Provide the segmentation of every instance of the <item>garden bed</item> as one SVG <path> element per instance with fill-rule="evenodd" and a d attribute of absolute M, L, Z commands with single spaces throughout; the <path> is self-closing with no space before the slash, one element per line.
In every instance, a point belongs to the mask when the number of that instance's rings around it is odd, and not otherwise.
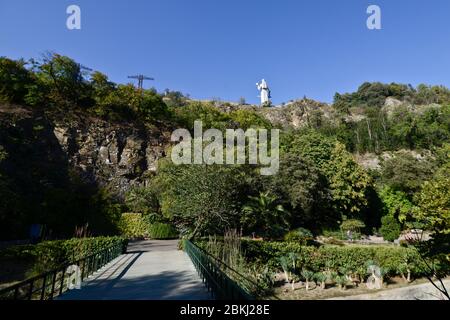
<path fill-rule="evenodd" d="M 275 288 L 275 293 L 281 300 L 316 300 L 329 299 L 341 297 L 350 297 L 365 294 L 374 294 L 388 290 L 415 286 L 430 283 L 427 279 L 423 278 L 417 279 L 407 284 L 401 277 L 393 277 L 379 290 L 369 290 L 364 284 L 359 286 L 348 286 L 346 290 L 342 290 L 330 283 L 327 284 L 327 289 L 321 289 L 320 286 L 313 284 L 310 290 L 306 291 L 305 286 L 303 285 L 298 285 L 296 290 L 292 291 L 290 285 L 283 285 Z"/>
<path fill-rule="evenodd" d="M 282 241 L 278 242 L 247 240 L 236 236 L 198 241 L 199 245 L 208 252 L 257 282 L 259 286 L 265 288 L 268 295 L 274 294 L 282 299 L 323 299 L 346 296 L 373 293 L 378 291 L 414 285 L 427 282 L 426 276 L 432 273 L 421 256 L 415 248 L 389 245 L 360 245 L 354 244 L 341 246 L 316 244 L 315 246 L 309 246 L 296 242 Z M 439 270 L 437 263 L 435 266 L 442 274 L 446 274 L 445 270 Z M 370 289 L 367 285 L 368 279 L 372 285 Z"/>

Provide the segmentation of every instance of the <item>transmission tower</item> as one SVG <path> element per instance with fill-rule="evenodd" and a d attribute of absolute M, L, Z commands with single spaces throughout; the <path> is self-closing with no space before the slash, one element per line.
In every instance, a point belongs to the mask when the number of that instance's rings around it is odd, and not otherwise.
<path fill-rule="evenodd" d="M 137 75 L 135 76 L 128 76 L 129 79 L 137 79 L 138 81 L 138 87 L 139 89 L 143 89 L 143 84 L 145 80 L 150 80 L 152 81 L 156 79 L 142 75 Z"/>

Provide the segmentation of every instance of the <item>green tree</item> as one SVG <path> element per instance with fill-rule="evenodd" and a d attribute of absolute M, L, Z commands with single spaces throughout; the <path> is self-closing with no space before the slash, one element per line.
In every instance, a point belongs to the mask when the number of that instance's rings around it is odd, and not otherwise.
<path fill-rule="evenodd" d="M 397 220 L 394 217 L 390 216 L 383 216 L 381 220 L 382 226 L 381 224 L 380 232 L 384 239 L 387 241 L 393 242 L 394 240 L 398 239 L 401 233 L 401 227 Z"/>
<path fill-rule="evenodd" d="M 163 102 L 162 98 L 156 91 L 152 90 L 144 90 L 142 93 L 142 99 L 140 100 L 136 111 L 137 111 L 140 117 L 146 121 L 153 122 L 157 120 L 162 120 L 170 118 L 170 114 L 165 103 Z"/>
<path fill-rule="evenodd" d="M 326 137 L 319 133 L 311 131 L 305 133 L 296 135 L 290 138 L 286 138 L 288 145 L 283 148 L 292 154 L 298 154 L 304 159 L 308 160 L 320 169 L 321 173 L 327 178 L 329 188 L 331 192 L 334 210 L 341 215 L 345 215 L 351 218 L 363 218 L 360 216 L 368 204 L 368 193 L 373 187 L 373 182 L 367 172 L 354 161 L 353 157 L 346 149 L 344 145 L 332 138 Z"/>
<path fill-rule="evenodd" d="M 414 102 L 417 104 L 423 104 L 421 105 L 435 103 L 442 104 L 446 104 L 450 103 L 450 90 L 443 86 L 429 86 L 424 84 L 420 84 L 417 88 L 417 92 L 415 96 Z"/>
<path fill-rule="evenodd" d="M 53 53 L 49 53 L 43 57 L 42 62 L 32 61 L 37 78 L 41 88 L 46 91 L 47 96 L 52 103 L 60 107 L 72 107 L 74 106 L 89 107 L 93 105 L 92 92 L 90 84 L 85 78 L 89 73 L 83 70 L 80 64 L 68 57 Z"/>
<path fill-rule="evenodd" d="M 355 219 L 347 219 L 349 220 L 344 220 L 341 224 L 341 230 L 346 231 L 360 232 L 360 231 L 366 227 L 365 223 L 363 221 Z"/>
<path fill-rule="evenodd" d="M 194 126 L 194 122 L 198 120 L 202 121 L 204 129 L 214 128 L 216 129 L 223 130 L 232 128 L 231 123 L 231 119 L 229 115 L 221 111 L 210 103 L 196 102 L 190 102 L 186 106 L 179 108 L 173 109 L 174 115 L 178 123 L 189 130 L 193 130 Z"/>
<path fill-rule="evenodd" d="M 346 151 L 344 144 L 338 143 L 332 151 L 330 161 L 325 169 L 326 174 L 329 178 L 335 209 L 343 215 L 353 218 L 358 218 L 362 210 L 368 205 L 367 194 L 369 190 L 373 185 L 373 181 L 366 171 L 355 162 L 351 154 Z"/>
<path fill-rule="evenodd" d="M 244 130 L 251 128 L 264 128 L 269 129 L 272 127 L 269 121 L 268 121 L 259 115 L 255 112 L 251 110 L 241 109 L 229 113 L 230 119 L 238 123 L 238 127 Z"/>
<path fill-rule="evenodd" d="M 288 219 L 288 214 L 285 210 L 282 205 L 278 204 L 276 196 L 272 195 L 268 192 L 260 193 L 259 197 L 254 197 L 250 196 L 248 202 L 242 207 L 241 223 L 245 230 L 252 231 L 256 231 L 266 237 L 277 237 L 284 233 L 289 227 Z"/>
<path fill-rule="evenodd" d="M 416 200 L 418 207 L 413 213 L 413 217 L 418 221 L 422 223 L 426 228 L 439 234 L 450 234 L 450 177 L 448 173 L 450 172 L 450 165 L 447 164 L 437 172 L 437 174 L 429 181 L 424 182 L 419 193 L 416 196 Z"/>
<path fill-rule="evenodd" d="M 305 132 L 298 132 L 292 133 L 290 137 L 285 138 L 288 142 L 284 144 L 284 149 L 288 152 L 298 154 L 314 163 L 319 169 L 324 170 L 328 165 L 331 160 L 331 153 L 336 144 L 336 140 L 332 138 L 329 138 L 313 130 L 309 130 Z"/>
<path fill-rule="evenodd" d="M 102 115 L 107 115 L 113 119 L 130 118 L 135 115 L 141 100 L 141 97 L 136 89 L 133 85 L 129 84 L 127 85 L 118 85 L 116 89 L 111 91 L 108 91 L 107 95 L 98 100 L 96 106 L 96 110 L 97 114 Z"/>
<path fill-rule="evenodd" d="M 172 91 L 168 89 L 166 89 L 164 95 L 164 100 L 166 103 L 168 107 L 182 107 L 186 105 L 187 101 L 187 97 L 184 96 L 181 92 L 177 91 Z"/>
<path fill-rule="evenodd" d="M 379 193 L 380 198 L 382 201 L 384 214 L 398 219 L 401 223 L 405 223 L 410 216 L 414 208 L 413 203 L 409 200 L 407 195 L 403 192 L 393 190 L 390 186 L 384 185 Z"/>
<path fill-rule="evenodd" d="M 424 242 L 416 242 L 415 246 L 417 247 L 427 267 L 428 280 L 441 292 L 450 300 L 450 296 L 443 283 L 443 279 L 450 274 L 450 191 L 450 178 L 448 174 L 450 171 L 450 161 L 440 169 L 431 180 L 424 183 L 421 188 L 420 192 L 416 195 L 415 199 L 418 205 L 417 209 L 413 211 L 413 218 L 427 229 L 433 232 L 431 240 Z M 437 282 L 432 278 L 437 277 Z"/>
<path fill-rule="evenodd" d="M 413 194 L 418 191 L 423 181 L 428 180 L 432 175 L 434 168 L 434 164 L 426 159 L 419 159 L 410 154 L 405 152 L 395 154 L 395 156 L 387 160 L 382 163 L 382 174 L 381 172 L 382 181 L 394 190 L 403 192 L 412 197 Z"/>
<path fill-rule="evenodd" d="M 415 145 L 422 148 L 428 149 L 433 146 L 441 146 L 445 141 L 449 141 L 450 137 L 450 105 L 446 105 L 442 106 L 434 106 L 427 109 L 423 114 L 418 116 L 417 123 L 417 137 L 415 142 L 414 140 Z"/>
<path fill-rule="evenodd" d="M 144 214 L 155 213 L 160 213 L 160 207 L 158 199 L 158 195 L 155 192 L 153 188 L 149 187 L 136 187 L 131 190 L 127 193 L 125 198 L 125 202 L 128 208 L 134 213 L 140 213 Z"/>
<path fill-rule="evenodd" d="M 323 227 L 335 225 L 337 220 L 336 216 L 328 204 L 331 200 L 331 193 L 326 179 L 322 173 L 316 168 L 312 162 L 297 154 L 291 153 L 286 153 L 280 159 L 280 169 L 277 175 L 263 178 L 263 189 L 278 197 L 280 202 L 286 210 L 291 213 L 291 227 L 305 226 L 313 230 L 318 231 Z"/>
<path fill-rule="evenodd" d="M 118 85 L 117 88 L 112 87 L 106 79 L 100 75 L 97 75 L 97 79 L 93 86 L 96 91 L 96 97 L 97 103 L 94 111 L 99 115 L 106 116 L 116 120 L 137 118 L 149 122 L 154 122 L 157 120 L 167 119 L 170 115 L 166 105 L 163 101 L 161 96 L 154 90 L 140 90 L 135 88 L 132 84 L 124 85 Z"/>
<path fill-rule="evenodd" d="M 405 106 L 399 106 L 395 111 L 390 121 L 389 136 L 390 134 L 391 147 L 396 148 L 406 148 L 413 149 L 415 146 L 415 142 L 417 139 L 417 120 L 416 115 L 412 112 Z"/>
<path fill-rule="evenodd" d="M 31 75 L 29 71 L 25 68 L 26 64 L 23 60 L 14 61 L 4 57 L 0 57 L 0 102 L 7 103 L 16 103 L 18 104 L 23 103 L 28 92 L 28 87 L 32 84 L 33 80 Z"/>
<path fill-rule="evenodd" d="M 228 166 L 186 165 L 177 166 L 168 161 L 161 161 L 155 186 L 160 192 L 160 201 L 163 215 L 174 222 L 182 234 L 192 237 L 202 235 L 222 233 L 225 229 L 237 226 L 239 221 L 239 212 L 245 196 L 245 176 L 240 167 Z"/>
<path fill-rule="evenodd" d="M 97 71 L 92 73 L 90 81 L 91 81 L 92 87 L 94 91 L 94 97 L 97 103 L 104 99 L 116 88 L 115 84 L 109 81 L 108 76 L 100 72 Z"/>

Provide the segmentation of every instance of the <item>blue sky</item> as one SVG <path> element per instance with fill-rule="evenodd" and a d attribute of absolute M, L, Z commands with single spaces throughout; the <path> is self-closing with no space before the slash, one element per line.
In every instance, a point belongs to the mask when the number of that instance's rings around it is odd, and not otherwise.
<path fill-rule="evenodd" d="M 193 97 L 204 99 L 216 97 L 233 102 L 244 96 L 248 102 L 256 103 L 258 94 L 255 83 L 264 77 L 269 82 L 275 104 L 305 96 L 330 103 L 334 93 L 354 91 L 363 81 L 401 82 L 416 85 L 420 83 L 450 85 L 450 0 L 278 0 L 126 0 L 39 0 L 0 0 L 0 56 L 34 58 L 48 50 L 67 55 L 91 68 L 107 73 L 114 82 L 126 83 L 128 75 L 142 73 L 156 78 L 155 83 L 145 83 L 160 90 L 167 88 L 188 93 Z M 80 5 L 82 12 L 82 30 L 69 31 L 66 27 L 66 8 L 72 4 Z M 382 12 L 382 30 L 368 30 L 366 9 L 371 4 L 380 5 Z"/>

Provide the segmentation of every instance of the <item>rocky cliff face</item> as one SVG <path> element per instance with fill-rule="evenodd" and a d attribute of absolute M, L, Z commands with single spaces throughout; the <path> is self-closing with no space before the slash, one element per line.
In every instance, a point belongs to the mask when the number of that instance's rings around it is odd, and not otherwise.
<path fill-rule="evenodd" d="M 0 143 L 8 154 L 4 167 L 13 176 L 15 170 L 28 171 L 31 176 L 35 170 L 25 163 L 24 159 L 33 160 L 31 166 L 40 169 L 50 166 L 52 171 L 67 170 L 77 172 L 84 183 L 93 184 L 107 189 L 119 196 L 123 196 L 133 186 L 145 184 L 148 179 L 156 170 L 156 163 L 159 158 L 165 156 L 165 152 L 171 133 L 165 133 L 155 128 L 149 128 L 142 124 L 130 122 L 112 123 L 99 119 L 80 114 L 49 114 L 18 107 L 0 106 Z"/>
<path fill-rule="evenodd" d="M 330 105 L 307 99 L 303 99 L 281 106 L 273 108 L 263 108 L 258 111 L 269 121 L 273 124 L 281 126 L 283 128 L 293 128 L 297 129 L 308 125 L 317 121 L 321 118 L 329 120 L 334 118 L 335 111 Z"/>
<path fill-rule="evenodd" d="M 60 112 L 44 112 L 23 107 L 0 105 L 0 147 L 4 148 L 9 157 L 0 164 L 1 172 L 5 172 L 25 188 L 32 181 L 39 181 L 36 190 L 43 184 L 63 184 L 61 177 L 69 177 L 74 171 L 82 182 L 104 188 L 121 197 L 134 186 L 144 185 L 155 172 L 158 159 L 165 156 L 165 151 L 169 145 L 171 130 L 161 128 L 164 126 L 149 127 L 142 123 L 130 121 L 110 122 L 79 112 L 64 114 Z M 242 108 L 254 110 L 273 124 L 285 128 L 298 128 L 324 120 L 336 121 L 338 116 L 332 106 L 307 99 L 302 99 L 283 106 L 271 108 L 259 108 L 255 106 L 244 106 L 227 104 L 216 106 L 226 113 Z M 379 160 L 377 156 L 365 155 L 358 158 L 359 162 L 366 168 L 379 169 Z M 399 106 L 402 102 L 391 99 L 386 102 L 386 112 Z M 420 112 L 435 105 L 414 108 L 414 112 Z M 351 115 L 354 122 L 357 115 Z"/>
<path fill-rule="evenodd" d="M 241 105 L 229 103 L 222 104 L 215 102 L 214 105 L 224 112 L 230 112 L 242 109 L 255 111 L 274 125 L 287 129 L 299 129 L 321 119 L 332 120 L 336 119 L 336 112 L 331 105 L 304 98 L 306 99 L 298 100 L 292 102 L 274 107 L 264 108 L 253 105 Z"/>

